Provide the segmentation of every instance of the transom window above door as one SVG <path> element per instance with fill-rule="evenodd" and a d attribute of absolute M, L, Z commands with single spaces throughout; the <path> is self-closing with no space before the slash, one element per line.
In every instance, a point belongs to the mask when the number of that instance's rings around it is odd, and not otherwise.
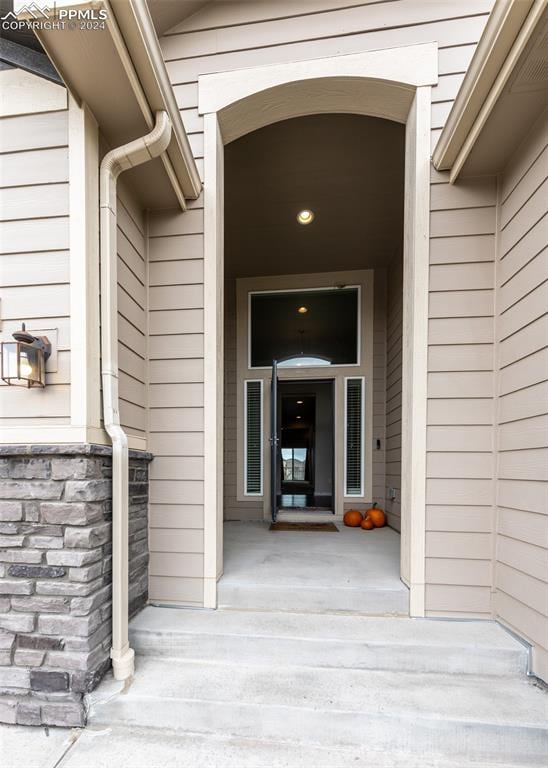
<path fill-rule="evenodd" d="M 249 364 L 250 368 L 269 367 L 275 359 L 284 367 L 310 367 L 336 365 L 359 365 L 359 337 L 360 291 L 358 286 L 345 286 L 316 289 L 249 293 Z"/>

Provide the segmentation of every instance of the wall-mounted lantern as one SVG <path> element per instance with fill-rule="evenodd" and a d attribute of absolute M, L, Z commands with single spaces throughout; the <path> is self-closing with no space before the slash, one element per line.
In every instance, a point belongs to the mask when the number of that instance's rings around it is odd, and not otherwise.
<path fill-rule="evenodd" d="M 46 370 L 46 362 L 51 354 L 51 344 L 46 336 L 36 337 L 26 331 L 24 322 L 21 330 L 12 334 L 15 341 L 1 343 L 1 378 L 9 385 L 23 386 L 28 388 L 37 387 L 45 387 Z"/>

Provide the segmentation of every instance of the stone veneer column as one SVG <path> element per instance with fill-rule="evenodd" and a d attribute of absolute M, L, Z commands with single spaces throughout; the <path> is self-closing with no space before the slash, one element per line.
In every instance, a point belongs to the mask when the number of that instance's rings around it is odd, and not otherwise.
<path fill-rule="evenodd" d="M 18 445 L 0 447 L 0 722 L 36 725 L 60 725 L 79 726 L 85 723 L 83 696 L 96 686 L 110 666 L 111 623 L 111 450 L 108 446 L 88 445 Z M 152 457 L 147 453 L 130 450 L 129 491 L 129 586 L 130 616 L 146 605 L 148 594 L 148 464 Z"/>

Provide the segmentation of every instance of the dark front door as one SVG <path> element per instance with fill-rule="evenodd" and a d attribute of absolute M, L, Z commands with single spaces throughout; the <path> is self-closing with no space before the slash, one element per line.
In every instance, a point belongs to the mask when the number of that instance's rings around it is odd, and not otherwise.
<path fill-rule="evenodd" d="M 270 434 L 271 452 L 271 511 L 272 521 L 276 523 L 277 515 L 277 487 L 278 465 L 279 442 L 278 427 L 278 388 L 277 365 L 277 360 L 274 360 L 272 364 L 271 393 Z"/>

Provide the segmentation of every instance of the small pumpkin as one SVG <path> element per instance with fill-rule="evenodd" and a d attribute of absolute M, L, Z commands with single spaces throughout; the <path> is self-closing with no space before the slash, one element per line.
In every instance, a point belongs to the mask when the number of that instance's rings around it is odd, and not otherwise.
<path fill-rule="evenodd" d="M 372 507 L 367 510 L 365 515 L 365 519 L 371 520 L 373 527 L 378 528 L 383 527 L 386 523 L 386 517 L 384 511 L 377 506 L 377 502 L 374 502 Z"/>
<path fill-rule="evenodd" d="M 345 526 L 352 527 L 359 527 L 363 519 L 362 513 L 358 510 L 349 510 L 344 514 L 343 521 Z"/>
<path fill-rule="evenodd" d="M 362 520 L 361 524 L 361 528 L 365 530 L 370 530 L 374 528 L 375 527 L 373 521 L 368 517 L 367 517 Z"/>

